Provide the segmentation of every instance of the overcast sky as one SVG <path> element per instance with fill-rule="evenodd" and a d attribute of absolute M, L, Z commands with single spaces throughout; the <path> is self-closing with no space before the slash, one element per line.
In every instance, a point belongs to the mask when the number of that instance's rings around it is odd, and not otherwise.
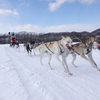
<path fill-rule="evenodd" d="M 67 32 L 75 31 L 79 31 L 77 32 L 84 31 L 88 31 L 90 32 L 95 30 L 96 29 L 100 28 L 100 0 L 0 0 L 0 33 L 8 33 L 9 31 L 12 32 L 17 32 L 21 31 L 34 32 L 40 33 L 45 32 L 62 32 L 69 31 Z"/>

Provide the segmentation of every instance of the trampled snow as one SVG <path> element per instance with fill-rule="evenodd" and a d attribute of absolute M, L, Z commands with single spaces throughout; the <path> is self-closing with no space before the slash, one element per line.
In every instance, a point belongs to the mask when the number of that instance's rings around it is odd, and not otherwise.
<path fill-rule="evenodd" d="M 69 69 L 72 74 L 73 72 L 73 75 L 72 76 L 66 75 L 68 74 L 64 72 L 63 68 L 59 62 L 53 57 L 52 56 L 51 65 L 54 69 L 55 70 L 50 70 L 49 66 L 48 65 L 48 56 L 45 54 L 43 58 L 43 65 L 40 64 L 39 52 L 36 53 L 36 55 L 35 57 L 33 53 L 32 56 L 28 55 L 24 48 L 21 44 L 19 50 L 9 47 L 9 44 L 5 44 L 7 45 L 0 45 L 0 100 L 99 100 L 100 98 L 100 71 L 97 71 L 97 69 L 93 68 L 90 64 L 79 56 L 77 56 L 75 63 L 78 67 L 79 68 L 75 68 L 71 63 L 72 59 L 72 56 L 70 55 L 66 58 Z M 99 68 L 100 68 L 100 51 L 98 50 L 93 50 L 93 57 Z"/>

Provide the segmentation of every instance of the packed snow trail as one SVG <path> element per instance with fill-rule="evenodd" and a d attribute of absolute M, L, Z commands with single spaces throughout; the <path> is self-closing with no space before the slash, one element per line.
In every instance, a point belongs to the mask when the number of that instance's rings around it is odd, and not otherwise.
<path fill-rule="evenodd" d="M 28 96 L 27 92 L 24 87 L 22 82 L 21 81 L 19 76 L 16 70 L 14 65 L 13 64 L 13 63 L 9 56 L 8 57 L 6 50 L 5 52 L 5 47 L 0 47 L 0 56 L 1 54 L 0 63 L 0 100 L 24 100 L 22 99 L 27 100 Z"/>
<path fill-rule="evenodd" d="M 5 46 L 0 46 L 1 49 L 0 50 L 1 56 L 3 53 L 3 56 L 1 60 L 2 64 L 2 65 L 0 68 L 0 79 L 2 90 L 4 87 L 4 93 L 0 93 L 3 95 L 0 95 L 0 100 L 79 100 L 99 100 L 96 98 L 100 98 L 100 72 L 93 68 L 91 66 L 89 63 L 79 57 L 77 57 L 76 64 L 80 67 L 76 68 L 74 68 L 71 64 L 72 58 L 70 55 L 67 59 L 68 65 L 70 70 L 73 74 L 73 76 L 68 76 L 65 72 L 64 74 L 63 69 L 61 65 L 53 58 L 52 59 L 51 64 L 54 69 L 55 70 L 50 70 L 48 64 L 47 65 L 48 60 L 47 55 L 44 55 L 43 60 L 43 66 L 41 66 L 38 53 L 36 56 L 29 56 L 22 46 L 21 48 L 20 46 L 20 51 L 18 51 L 14 48 L 11 48 L 7 45 L 3 45 Z M 10 89 L 11 93 L 13 91 L 15 92 L 13 93 L 9 95 L 9 94 L 5 88 L 6 84 L 7 86 L 9 82 L 10 83 L 12 84 L 9 84 L 8 90 Z M 97 53 L 96 55 L 94 51 L 94 53 L 96 58 L 96 61 L 99 62 L 97 59 L 100 59 L 100 58 Z M 5 80 L 2 81 L 3 78 L 1 77 L 5 77 Z M 4 95 L 6 95 L 8 96 L 8 98 L 5 96 L 5 98 Z M 100 63 L 98 63 L 98 66 L 100 66 Z M 5 67 L 5 71 L 3 71 L 4 69 Z M 99 53 L 100 55 L 100 52 L 98 52 Z M 6 79 L 7 77 L 7 81 Z"/>

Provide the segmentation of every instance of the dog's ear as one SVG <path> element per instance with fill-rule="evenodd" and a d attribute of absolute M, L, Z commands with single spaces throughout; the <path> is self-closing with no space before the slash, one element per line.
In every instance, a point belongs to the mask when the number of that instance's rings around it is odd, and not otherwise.
<path fill-rule="evenodd" d="M 66 37 L 62 36 L 62 40 L 63 39 Z"/>
<path fill-rule="evenodd" d="M 100 41 L 98 37 L 95 37 L 95 41 L 97 42 Z"/>
<path fill-rule="evenodd" d="M 89 43 L 94 41 L 96 39 L 94 37 L 90 37 L 89 42 Z"/>

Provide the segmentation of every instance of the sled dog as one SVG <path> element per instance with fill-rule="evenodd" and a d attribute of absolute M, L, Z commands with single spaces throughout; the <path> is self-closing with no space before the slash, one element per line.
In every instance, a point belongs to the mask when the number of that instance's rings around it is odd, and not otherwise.
<path fill-rule="evenodd" d="M 19 43 L 17 43 L 19 42 L 15 43 L 15 47 L 18 48 L 19 48 Z"/>
<path fill-rule="evenodd" d="M 27 42 L 25 46 L 28 53 L 29 54 L 31 54 L 32 50 L 30 42 Z"/>
<path fill-rule="evenodd" d="M 64 71 L 70 75 L 72 75 L 72 73 L 70 73 L 70 72 L 67 65 L 66 60 L 66 56 L 68 56 L 70 48 L 72 44 L 72 39 L 71 38 L 67 36 L 68 37 L 63 37 L 62 39 L 58 41 L 50 42 L 42 44 L 34 49 L 34 52 L 38 50 L 40 50 L 40 61 L 42 65 L 42 58 L 44 53 L 47 53 L 49 55 L 49 59 L 48 63 L 51 69 L 52 69 L 52 68 L 50 64 L 51 59 L 53 54 L 57 60 L 61 63 L 64 69 Z M 59 56 L 60 54 L 62 58 L 62 62 L 59 58 Z M 68 49 L 68 51 L 65 50 Z"/>
<path fill-rule="evenodd" d="M 76 61 L 76 56 L 79 55 L 84 59 L 88 61 L 91 65 L 99 71 L 100 71 L 100 70 L 94 60 L 92 56 L 92 48 L 95 48 L 100 49 L 100 43 L 98 38 L 96 37 L 91 37 L 91 38 L 84 42 L 79 43 L 72 45 L 71 52 L 69 53 L 71 53 L 73 57 L 72 64 L 76 67 L 77 67 L 74 63 L 75 59 Z M 88 58 L 86 56 L 87 54 Z"/>
<path fill-rule="evenodd" d="M 20 51 L 20 46 L 18 42 L 16 42 L 15 45 L 16 50 Z"/>

